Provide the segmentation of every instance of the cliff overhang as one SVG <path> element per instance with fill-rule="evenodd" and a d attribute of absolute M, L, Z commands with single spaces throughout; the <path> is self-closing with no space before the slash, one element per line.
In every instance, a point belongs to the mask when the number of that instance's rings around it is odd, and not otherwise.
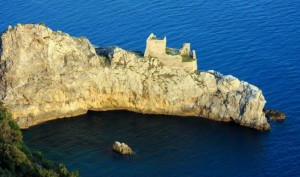
<path fill-rule="evenodd" d="M 248 83 L 229 75 L 225 76 L 215 71 L 197 71 L 193 72 L 187 71 L 181 67 L 170 67 L 156 57 L 143 57 L 138 53 L 121 49 L 117 47 L 106 48 L 107 52 L 106 56 L 100 55 L 86 38 L 76 38 L 59 31 L 54 31 L 42 25 L 27 24 L 9 28 L 1 35 L 0 88 L 1 100 L 5 103 L 12 113 L 13 117 L 23 129 L 53 119 L 76 116 L 85 113 L 89 110 L 114 110 L 123 109 L 143 113 L 148 113 L 185 116 L 195 116 L 220 121 L 228 122 L 232 121 L 244 126 L 261 130 L 268 130 L 270 127 L 263 111 L 264 106 L 266 102 L 260 89 Z"/>

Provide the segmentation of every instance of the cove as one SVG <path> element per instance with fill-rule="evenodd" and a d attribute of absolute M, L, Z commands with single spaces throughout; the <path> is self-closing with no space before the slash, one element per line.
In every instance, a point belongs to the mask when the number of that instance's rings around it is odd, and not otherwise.
<path fill-rule="evenodd" d="M 265 145 L 265 141 L 269 136 L 269 132 L 262 132 L 239 126 L 232 123 L 222 123 L 200 118 L 156 115 L 146 115 L 125 111 L 107 111 L 103 112 L 88 112 L 88 114 L 69 119 L 62 119 L 51 121 L 35 126 L 23 131 L 25 141 L 30 148 L 41 151 L 48 158 L 55 161 L 65 163 L 70 170 L 78 169 L 81 176 L 205 176 L 236 175 L 251 176 L 259 174 L 264 175 L 268 174 L 267 167 L 270 153 L 266 152 Z M 134 150 L 136 154 L 133 156 L 122 156 L 111 151 L 111 145 L 116 140 L 128 143 Z"/>

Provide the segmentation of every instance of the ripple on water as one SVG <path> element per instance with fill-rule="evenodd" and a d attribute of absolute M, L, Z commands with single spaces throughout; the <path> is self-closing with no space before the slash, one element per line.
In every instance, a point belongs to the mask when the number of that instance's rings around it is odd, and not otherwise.
<path fill-rule="evenodd" d="M 225 74 L 230 74 L 255 85 L 262 89 L 267 102 L 267 107 L 279 109 L 287 113 L 287 121 L 280 123 L 271 123 L 272 131 L 268 133 L 261 133 L 229 124 L 217 123 L 205 120 L 183 119 L 155 116 L 151 116 L 120 112 L 98 113 L 89 114 L 84 118 L 80 118 L 48 123 L 25 131 L 25 139 L 31 147 L 40 149 L 50 158 L 64 162 L 72 169 L 79 169 L 83 176 L 118 176 L 125 174 L 133 176 L 142 172 L 141 176 L 212 176 L 221 176 L 226 174 L 230 176 L 271 176 L 275 175 L 282 176 L 299 175 L 299 147 L 300 87 L 299 53 L 300 49 L 300 13 L 298 0 L 280 1 L 267 0 L 263 1 L 216 1 L 192 0 L 188 2 L 184 1 L 159 0 L 149 1 L 111 1 L 81 0 L 47 1 L 43 0 L 15 1 L 1 0 L 0 5 L 0 31 L 7 29 L 7 25 L 14 25 L 18 23 L 46 22 L 47 26 L 55 30 L 61 30 L 76 36 L 86 36 L 95 45 L 103 46 L 116 45 L 126 49 L 139 50 L 145 50 L 145 40 L 152 31 L 160 37 L 167 36 L 169 46 L 179 48 L 185 42 L 190 42 L 192 46 L 197 52 L 199 70 L 213 69 Z M 116 138 L 133 145 L 138 152 L 136 156 L 131 158 L 123 158 L 112 153 L 109 149 L 111 144 Z"/>

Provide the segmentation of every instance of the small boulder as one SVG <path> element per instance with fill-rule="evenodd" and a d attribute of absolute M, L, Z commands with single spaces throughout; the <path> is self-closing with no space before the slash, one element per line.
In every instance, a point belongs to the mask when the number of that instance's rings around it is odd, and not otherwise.
<path fill-rule="evenodd" d="M 116 140 L 112 147 L 112 150 L 115 152 L 119 153 L 123 155 L 132 155 L 133 153 L 132 149 L 126 144 L 125 143 L 121 143 L 117 141 Z"/>
<path fill-rule="evenodd" d="M 271 120 L 285 120 L 285 113 L 281 112 L 277 110 L 271 110 L 265 109 L 263 110 L 267 118 Z"/>

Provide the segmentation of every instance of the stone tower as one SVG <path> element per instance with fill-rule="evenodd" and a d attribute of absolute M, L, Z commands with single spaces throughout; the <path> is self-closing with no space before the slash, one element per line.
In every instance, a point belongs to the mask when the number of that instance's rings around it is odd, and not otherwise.
<path fill-rule="evenodd" d="M 144 57 L 152 56 L 153 57 L 160 57 L 164 55 L 166 55 L 166 45 L 167 41 L 165 36 L 164 39 L 157 39 L 155 35 L 152 32 L 147 39 L 146 44 L 146 49 L 144 55 Z"/>
<path fill-rule="evenodd" d="M 181 53 L 179 54 L 186 56 L 190 56 L 191 55 L 190 51 L 191 53 L 190 48 L 190 43 L 184 43 L 182 48 L 181 48 L 179 52 Z"/>

